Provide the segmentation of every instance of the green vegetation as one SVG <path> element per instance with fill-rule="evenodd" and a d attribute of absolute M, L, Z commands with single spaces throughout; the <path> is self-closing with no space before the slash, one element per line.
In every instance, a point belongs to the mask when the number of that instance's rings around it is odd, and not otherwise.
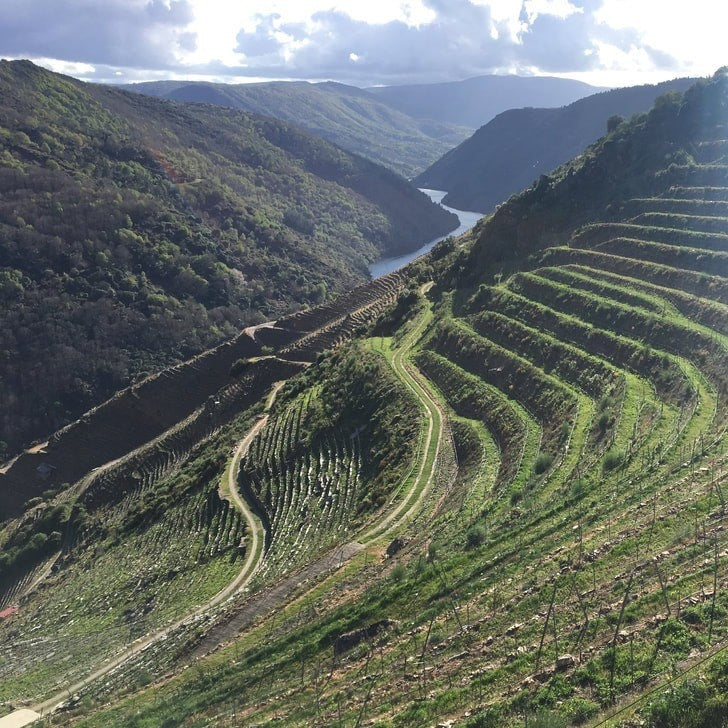
<path fill-rule="evenodd" d="M 412 177 L 460 142 L 472 131 L 472 127 L 445 122 L 436 122 L 414 118 L 379 100 L 376 95 L 362 89 L 337 83 L 280 82 L 247 84 L 223 84 L 161 81 L 127 85 L 128 90 L 179 101 L 212 104 L 258 113 L 298 125 L 342 147 L 390 168 L 406 177 Z"/>
<path fill-rule="evenodd" d="M 400 482 L 411 460 L 411 440 L 417 436 L 416 407 L 381 358 L 360 346 L 344 348 L 323 357 L 315 368 L 295 379 L 281 394 L 276 414 L 256 440 L 241 467 L 241 489 L 257 504 L 265 522 L 268 540 L 265 564 L 259 576 L 261 580 L 270 579 L 271 575 L 288 571 L 313 555 L 352 535 L 366 519 L 383 507 Z"/>
<path fill-rule="evenodd" d="M 405 252 L 452 228 L 456 220 L 397 175 L 280 121 L 228 109 L 176 104 L 105 87 L 83 84 L 22 62 L 3 62 L 0 69 L 0 350 L 0 459 L 75 418 L 133 380 L 168 363 L 185 359 L 236 334 L 242 326 L 272 318 L 298 307 L 318 303 L 367 279 L 366 263 L 382 255 Z"/>
<path fill-rule="evenodd" d="M 726 492 L 728 485 L 728 344 L 724 328 L 726 277 L 646 260 L 641 244 L 601 254 L 605 228 L 590 239 L 583 225 L 635 225 L 634 209 L 655 199 L 668 208 L 677 179 L 700 179 L 700 199 L 717 202 L 728 195 L 728 166 L 722 166 L 720 140 L 727 136 L 728 74 L 721 72 L 682 97 L 667 97 L 647 116 L 619 124 L 581 159 L 505 205 L 471 236 L 412 269 L 396 291 L 371 284 L 356 299 L 388 301 L 392 307 L 371 327 L 333 302 L 290 319 L 310 333 L 277 353 L 293 357 L 305 352 L 312 364 L 286 384 L 242 465 L 240 485 L 267 525 L 267 553 L 249 591 L 124 663 L 104 679 L 79 688 L 77 704 L 51 722 L 87 726 L 242 724 L 423 726 L 452 721 L 468 726 L 703 726 L 724 724 L 728 611 Z M 214 462 L 219 474 L 230 455 L 230 441 L 209 439 L 178 472 L 191 474 L 176 503 L 161 479 L 141 493 L 123 489 L 104 506 L 129 509 L 128 531 L 92 520 L 79 531 L 86 550 L 114 535 L 133 550 L 144 546 L 139 529 L 154 533 L 205 496 L 206 471 L 192 472 L 201 463 Z M 39 613 L 78 578 L 71 558 L 30 597 Z M 85 618 L 86 601 L 104 603 L 93 571 L 83 604 L 62 603 L 69 619 Z M 223 571 L 215 553 L 198 577 L 207 590 Z M 6 691 L 29 695 L 30 687 L 9 667 Z M 53 621 L 32 634 L 32 654 L 41 653 Z M 321 357 L 322 347 L 339 345 L 341 332 L 359 339 Z M 23 607 L 0 630 L 26 625 Z M 222 516 L 212 497 L 209 524 Z M 185 563 L 171 539 L 169 558 Z M 437 281 L 416 280 L 433 272 Z M 160 616 L 170 608 L 161 597 Z"/>
<path fill-rule="evenodd" d="M 90 661 L 95 664 L 129 645 L 134 640 L 188 613 L 193 607 L 217 594 L 241 569 L 245 526 L 236 510 L 217 496 L 217 484 L 231 440 L 246 425 L 245 419 L 222 431 L 202 453 L 176 456 L 177 468 L 159 469 L 140 490 L 116 501 L 76 503 L 63 529 L 62 549 L 48 584 L 22 602 L 22 609 L 11 623 L 0 622 L 0 638 L 4 646 L 0 667 L 0 700 L 30 698 L 56 690 L 85 675 Z M 72 510 L 62 505 L 43 511 L 42 519 L 61 509 Z M 28 642 L 17 637 L 32 632 L 43 636 Z M 18 589 L 4 593 L 4 604 Z"/>

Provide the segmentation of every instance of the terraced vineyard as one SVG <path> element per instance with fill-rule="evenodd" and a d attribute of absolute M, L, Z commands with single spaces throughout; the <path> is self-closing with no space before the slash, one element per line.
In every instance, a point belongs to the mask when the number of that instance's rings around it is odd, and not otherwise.
<path fill-rule="evenodd" d="M 264 513 L 268 538 L 266 562 L 258 577 L 262 580 L 300 565 L 303 561 L 337 541 L 342 542 L 353 527 L 362 484 L 361 446 L 358 432 L 330 434 L 314 448 L 307 448 L 302 441 L 301 422 L 306 416 L 307 397 L 303 396 L 268 424 L 242 464 L 241 481 L 242 491 L 251 495 Z"/>
<path fill-rule="evenodd" d="M 238 512 L 217 497 L 214 469 L 204 482 L 205 469 L 182 470 L 182 475 L 193 476 L 206 486 L 164 502 L 156 522 L 142 529 L 133 529 L 134 509 L 128 496 L 117 505 L 104 507 L 70 542 L 59 565 L 40 589 L 21 603 L 21 608 L 3 633 L 3 652 L 0 661 L 0 681 L 3 699 L 36 695 L 39 687 L 60 689 L 86 674 L 89 664 L 114 655 L 117 649 L 185 613 L 220 590 L 240 568 L 240 544 L 246 533 Z"/>
<path fill-rule="evenodd" d="M 725 261 L 728 125 L 728 73 L 621 126 L 570 165 L 502 206 L 471 240 L 444 244 L 409 270 L 410 287 L 362 339 L 320 358 L 312 353 L 357 331 L 396 296 L 384 283 L 370 309 L 363 292 L 354 293 L 359 308 L 334 307 L 301 314 L 275 329 L 305 333 L 281 347 L 281 358 L 314 363 L 288 383 L 242 464 L 239 484 L 267 528 L 267 554 L 255 578 L 256 593 L 231 608 L 199 643 L 175 642 L 176 663 L 159 649 L 142 663 L 154 674 L 177 667 L 179 674 L 138 693 L 129 677 L 113 686 L 87 689 L 75 715 L 53 720 L 84 725 L 333 725 L 424 726 L 450 721 L 463 726 L 723 725 L 728 717 L 728 531 L 726 527 L 728 484 L 728 279 Z M 229 513 L 208 506 L 223 555 L 241 530 Z M 345 558 L 337 559 L 331 547 L 349 542 Z M 193 669 L 183 669 L 190 654 L 200 658 Z"/>
<path fill-rule="evenodd" d="M 111 400 L 12 465 L 5 476 L 11 484 L 28 475 L 36 462 L 53 462 L 54 473 L 83 473 L 88 464 L 103 462 L 71 485 L 51 486 L 21 517 L 7 522 L 0 533 L 5 559 L 0 577 L 0 608 L 20 606 L 10 621 L 0 621 L 0 638 L 4 646 L 0 667 L 0 700 L 21 700 L 46 695 L 85 676 L 94 665 L 117 662 L 126 646 L 164 627 L 209 601 L 238 576 L 246 557 L 249 535 L 239 510 L 218 496 L 217 483 L 225 463 L 225 449 L 249 419 L 251 409 L 274 382 L 288 379 L 305 367 L 305 360 L 350 337 L 355 326 L 365 325 L 395 298 L 402 282 L 396 274 L 355 289 L 337 302 L 295 315 L 290 329 L 287 319 L 240 335 L 237 340 L 151 379 Z M 294 563 L 344 537 L 354 507 L 362 504 L 353 497 L 362 475 L 358 432 L 348 439 L 323 441 L 315 454 L 306 455 L 307 474 L 299 467 L 301 482 L 307 478 L 320 502 L 320 519 L 301 532 Z M 258 581 L 263 585 L 266 572 L 278 573 L 282 557 L 278 544 L 298 523 L 281 500 L 279 518 L 268 522 L 270 555 Z M 282 357 L 261 354 L 261 346 L 283 346 Z M 184 629 L 171 642 L 188 643 L 195 635 Z M 150 423 L 148 413 L 169 403 L 169 410 L 158 410 Z M 277 417 L 264 432 L 278 431 Z M 235 364 L 238 353 L 253 355 Z M 319 542 L 309 538 L 309 532 L 323 535 Z M 303 338 L 300 351 L 290 343 Z M 306 496 L 295 504 L 306 508 Z M 137 676 L 139 661 L 131 658 Z"/>

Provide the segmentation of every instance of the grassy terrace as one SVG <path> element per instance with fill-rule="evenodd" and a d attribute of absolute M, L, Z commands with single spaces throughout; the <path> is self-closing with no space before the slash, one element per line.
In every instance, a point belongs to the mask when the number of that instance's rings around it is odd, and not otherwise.
<path fill-rule="evenodd" d="M 677 268 L 712 274 L 725 277 L 728 272 L 728 253 L 709 251 L 705 249 L 643 241 L 638 239 L 622 238 L 613 238 L 597 245 L 599 251 L 628 258 L 636 258 Z"/>
<path fill-rule="evenodd" d="M 728 606 L 721 590 L 720 566 L 727 543 L 720 527 L 725 460 L 708 435 L 714 427 L 717 399 L 704 362 L 645 348 L 619 327 L 614 332 L 610 306 L 625 307 L 638 318 L 667 315 L 698 337 L 706 333 L 659 296 L 622 286 L 617 277 L 601 280 L 582 270 L 542 270 L 534 279 L 568 284 L 606 312 L 600 329 L 572 311 L 589 316 L 590 306 L 552 308 L 518 277 L 501 288 L 484 291 L 468 307 L 467 322 L 440 307 L 415 358 L 420 371 L 438 387 L 428 389 L 441 408 L 450 408 L 461 472 L 430 523 L 416 520 L 425 532 L 411 531 L 404 551 L 380 565 L 368 550 L 274 621 L 266 620 L 204 665 L 202 683 L 192 675 L 134 699 L 135 711 L 149 721 L 172 702 L 176 715 L 225 724 L 233 713 L 252 723 L 283 715 L 285 724 L 337 721 L 353 726 L 362 716 L 390 725 L 415 725 L 462 712 L 470 704 L 488 705 L 497 693 L 515 713 L 531 714 L 560 705 L 560 713 L 580 721 L 697 648 L 708 647 L 707 634 L 693 631 Z M 360 645 L 328 665 L 333 636 L 382 614 L 397 621 L 386 637 Z M 513 371 L 502 380 L 496 370 L 506 361 L 542 383 L 514 391 Z M 374 338 L 369 345 L 392 364 L 397 349 L 390 339 Z M 709 557 L 715 546 L 718 554 L 718 590 L 715 605 L 707 598 L 715 569 Z M 606 413 L 605 447 L 595 456 L 595 425 Z M 711 645 L 727 634 L 724 621 L 713 619 Z M 123 703 L 99 720 L 120 719 L 130 707 Z M 425 327 L 414 326 L 403 340 L 413 346 Z M 574 655 L 574 664 L 555 670 L 557 656 Z M 550 410 L 561 416 L 548 418 L 546 401 L 565 403 Z M 544 430 L 557 449 L 544 449 Z M 544 453 L 554 457 L 538 475 Z M 462 342 L 474 348 L 474 357 L 463 354 Z M 238 698 L 224 697 L 234 683 Z M 427 450 L 421 429 L 418 449 Z M 304 614 L 319 615 L 305 624 Z"/>
<path fill-rule="evenodd" d="M 546 265 L 564 265 L 573 264 L 587 266 L 625 276 L 637 278 L 648 282 L 723 303 L 728 302 L 728 278 L 695 272 L 636 258 L 628 258 L 592 250 L 575 248 L 565 246 L 547 249 L 540 262 Z"/>
<path fill-rule="evenodd" d="M 256 579 L 268 606 L 222 638 L 221 648 L 206 656 L 177 641 L 173 660 L 159 650 L 136 661 L 152 676 L 168 669 L 171 675 L 142 689 L 139 669 L 85 690 L 75 712 L 56 715 L 53 723 L 90 726 L 247 725 L 420 727 L 450 720 L 465 728 L 642 724 L 652 728 L 686 724 L 659 720 L 661 706 L 687 691 L 695 705 L 727 712 L 724 687 L 728 670 L 728 436 L 728 350 L 725 329 L 728 281 L 722 269 L 728 177 L 724 143 L 700 143 L 726 134 L 723 129 L 685 143 L 702 162 L 685 165 L 685 155 L 670 158 L 670 168 L 630 180 L 633 199 L 614 204 L 614 188 L 605 190 L 610 209 L 547 250 L 535 249 L 526 264 L 467 271 L 468 247 L 439 248 L 372 331 L 352 346 L 323 357 L 284 388 L 241 467 L 241 483 L 262 512 L 269 534 L 267 560 Z M 628 121 L 578 161 L 502 207 L 474 243 L 494 254 L 515 226 L 514 246 L 540 231 L 547 205 L 576 199 L 585 185 L 610 184 L 628 166 L 631 137 L 648 119 Z M 310 572 L 335 545 L 353 547 L 337 568 Z M 655 111 L 657 129 L 670 125 L 670 99 Z M 429 293 L 421 284 L 439 266 L 446 272 Z M 242 612 L 257 605 L 255 594 L 234 607 Z M 699 690 L 682 675 L 702 675 Z M 335 314 L 352 327 L 344 310 Z"/>
<path fill-rule="evenodd" d="M 475 375 L 467 372 L 446 358 L 430 350 L 422 350 L 415 359 L 423 372 L 438 389 L 441 398 L 445 400 L 455 413 L 473 423 L 477 423 L 476 429 L 480 440 L 484 439 L 482 432 L 486 431 L 498 446 L 498 473 L 493 486 L 496 492 L 512 483 L 513 490 L 518 491 L 524 486 L 537 457 L 541 438 L 541 428 L 528 412 L 516 402 L 508 399 L 504 394 Z"/>
<path fill-rule="evenodd" d="M 585 273 L 592 278 L 597 278 L 634 290 L 643 291 L 652 297 L 664 301 L 666 310 L 668 302 L 672 307 L 695 325 L 702 324 L 711 331 L 713 336 L 720 335 L 724 337 L 728 334 L 728 307 L 723 304 L 669 288 L 645 282 L 640 280 L 580 266 L 567 266 L 568 270 Z"/>
<path fill-rule="evenodd" d="M 77 525 L 78 534 L 63 558 L 63 568 L 52 574 L 38 591 L 33 592 L 11 624 L 2 623 L 4 648 L 0 662 L 0 695 L 2 699 L 34 698 L 74 682 L 87 674 L 89 665 L 103 661 L 135 640 L 191 611 L 195 606 L 210 599 L 238 574 L 243 560 L 238 546 L 247 530 L 237 510 L 219 498 L 217 491 L 219 476 L 212 458 L 194 458 L 185 466 L 153 484 L 161 498 L 123 499 L 119 504 L 102 507 Z M 216 439 L 213 449 L 225 449 L 233 430 Z M 167 494 L 176 490 L 174 500 Z M 162 515 L 151 520 L 154 512 Z"/>
<path fill-rule="evenodd" d="M 584 243 L 595 245 L 608 240 L 621 237 L 687 247 L 723 251 L 728 250 L 728 235 L 722 232 L 718 233 L 707 233 L 689 229 L 639 225 L 632 223 L 604 223 L 588 225 L 573 237 L 574 243 Z"/>

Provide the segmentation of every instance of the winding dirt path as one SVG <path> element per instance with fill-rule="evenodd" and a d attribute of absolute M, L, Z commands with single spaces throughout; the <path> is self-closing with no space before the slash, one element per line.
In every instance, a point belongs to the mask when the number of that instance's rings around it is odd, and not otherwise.
<path fill-rule="evenodd" d="M 295 589 L 304 581 L 314 580 L 332 570 L 336 570 L 367 546 L 372 545 L 404 524 L 421 506 L 429 494 L 436 472 L 437 458 L 442 442 L 444 414 L 440 406 L 420 380 L 408 367 L 407 356 L 422 334 L 429 319 L 424 314 L 389 360 L 397 376 L 419 401 L 427 419 L 427 427 L 417 475 L 397 506 L 379 521 L 360 534 L 357 540 L 339 546 L 260 594 L 253 597 L 230 618 L 212 628 L 194 651 L 193 656 L 202 656 L 226 640 L 230 639 L 257 618 L 286 603 Z M 267 413 L 284 382 L 276 382 L 266 401 L 265 412 L 238 444 L 219 486 L 220 495 L 234 504 L 245 518 L 251 538 L 245 563 L 236 578 L 207 602 L 173 623 L 134 642 L 124 651 L 79 681 L 29 709 L 18 710 L 6 717 L 9 725 L 21 727 L 29 724 L 45 713 L 52 712 L 72 694 L 118 667 L 137 653 L 229 598 L 249 583 L 264 558 L 264 532 L 262 526 L 238 491 L 236 481 L 240 462 L 247 453 L 252 442 L 265 425 L 269 417 Z M 421 286 L 420 293 L 425 294 L 432 283 Z"/>
<path fill-rule="evenodd" d="M 220 488 L 222 497 L 228 498 L 241 513 L 245 519 L 251 539 L 245 563 L 232 582 L 206 602 L 173 623 L 133 642 L 129 647 L 82 679 L 28 709 L 17 710 L 7 716 L 7 725 L 20 726 L 28 725 L 45 713 L 52 712 L 71 695 L 121 665 L 135 654 L 151 645 L 192 620 L 223 602 L 239 590 L 245 587 L 253 577 L 264 557 L 264 534 L 263 527 L 239 493 L 236 482 L 240 461 L 246 454 L 254 439 L 265 425 L 269 417 L 267 413 L 261 416 L 236 447 L 233 457 L 221 479 Z M 277 394 L 285 382 L 276 382 L 266 400 L 266 410 L 270 409 Z M 0 728 L 4 728 L 5 723 L 0 723 Z"/>
<path fill-rule="evenodd" d="M 410 490 L 394 510 L 358 537 L 357 541 L 363 545 L 368 545 L 398 528 L 420 507 L 428 495 L 436 473 L 436 464 L 442 441 L 444 414 L 439 404 L 407 366 L 407 355 L 420 338 L 428 322 L 428 317 L 423 317 L 408 335 L 400 348 L 396 350 L 391 358 L 390 363 L 398 377 L 420 402 L 424 409 L 427 420 L 427 428 L 423 450 L 417 475 Z M 421 287 L 420 292 L 424 295 L 432 285 L 432 281 Z"/>
<path fill-rule="evenodd" d="M 363 549 L 374 544 L 404 524 L 420 507 L 429 494 L 436 472 L 437 457 L 442 443 L 444 414 L 437 402 L 406 366 L 406 356 L 419 339 L 428 322 L 424 315 L 389 360 L 397 375 L 423 405 L 427 419 L 427 430 L 417 473 L 410 488 L 395 508 L 383 518 L 362 533 L 357 540 L 342 544 L 286 577 L 277 583 L 253 596 L 237 611 L 210 629 L 190 655 L 190 659 L 202 658 L 221 644 L 230 640 L 261 617 L 285 605 L 302 584 L 310 581 L 317 586 L 321 577 L 340 568 Z M 427 284 L 420 289 L 424 295 L 432 284 Z"/>

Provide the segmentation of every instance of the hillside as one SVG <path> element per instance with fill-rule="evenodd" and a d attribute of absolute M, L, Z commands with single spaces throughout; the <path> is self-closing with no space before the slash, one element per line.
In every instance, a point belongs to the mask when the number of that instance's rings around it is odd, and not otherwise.
<path fill-rule="evenodd" d="M 686 91 L 661 98 L 648 113 L 623 122 L 573 160 L 503 205 L 465 240 L 446 240 L 406 270 L 366 284 L 333 301 L 245 333 L 229 344 L 122 393 L 52 438 L 44 452 L 26 452 L 0 480 L 0 492 L 16 495 L 3 504 L 0 600 L 0 702 L 47 715 L 54 726 L 265 725 L 529 727 L 720 728 L 728 723 L 728 538 L 726 503 L 728 469 L 728 69 Z M 43 492 L 43 461 L 55 487 Z"/>
<path fill-rule="evenodd" d="M 584 148 L 606 133 L 608 120 L 614 116 L 629 117 L 636 113 L 648 111 L 658 96 L 673 91 L 683 91 L 694 83 L 694 79 L 679 79 L 658 84 L 616 89 L 589 96 L 561 108 L 514 108 L 500 114 L 479 129 L 467 140 L 447 153 L 414 180 L 419 187 L 448 190 L 444 203 L 456 208 L 488 213 L 513 194 L 525 189 L 539 175 L 547 173 L 581 153 Z"/>
<path fill-rule="evenodd" d="M 467 137 L 473 126 L 416 119 L 387 104 L 368 91 L 338 83 L 277 82 L 248 84 L 224 84 L 220 83 L 160 81 L 126 85 L 127 90 L 180 101 L 211 104 L 250 111 L 291 122 L 348 150 L 362 155 L 407 177 L 412 177 Z"/>
<path fill-rule="evenodd" d="M 528 107 L 559 107 L 596 92 L 600 88 L 578 81 L 553 77 L 502 75 L 490 75 L 470 78 L 462 81 L 427 84 L 373 87 L 366 90 L 394 108 L 416 119 L 428 119 L 442 123 L 456 124 L 472 128 L 478 128 L 500 113 L 512 108 Z"/>
<path fill-rule="evenodd" d="M 176 104 L 111 88 L 84 84 L 37 68 L 28 62 L 0 63 L 0 397 L 0 459 L 37 437 L 46 436 L 142 374 L 191 356 L 237 333 L 243 327 L 309 304 L 318 303 L 367 279 L 367 263 L 376 258 L 410 250 L 454 227 L 456 220 L 394 173 L 285 123 L 228 109 Z"/>

